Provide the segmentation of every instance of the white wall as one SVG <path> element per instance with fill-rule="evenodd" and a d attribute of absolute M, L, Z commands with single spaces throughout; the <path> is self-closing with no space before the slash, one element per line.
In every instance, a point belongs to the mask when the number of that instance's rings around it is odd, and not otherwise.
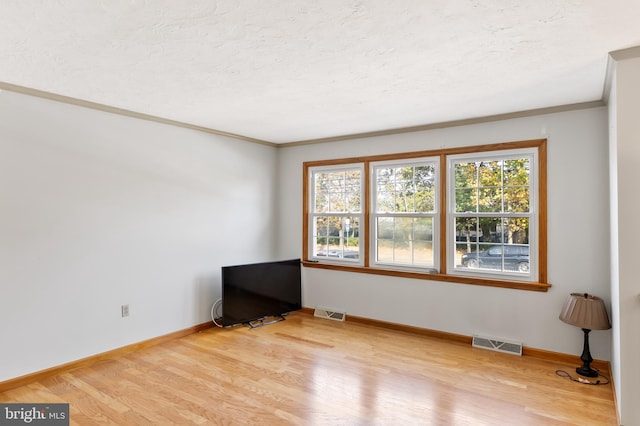
<path fill-rule="evenodd" d="M 638 182 L 640 182 L 640 146 L 639 142 L 640 130 L 640 81 L 638 77 L 640 73 L 640 50 L 636 49 L 636 57 L 616 61 L 609 102 L 610 120 L 611 176 L 612 187 L 611 208 L 612 273 L 613 334 L 613 366 L 618 404 L 622 425 L 640 425 L 640 406 L 637 401 L 640 390 L 640 342 L 638 330 L 640 325 L 640 287 L 637 269 L 638 240 L 640 242 L 640 228 L 638 224 L 638 213 L 640 209 L 640 199 L 638 195 Z"/>
<path fill-rule="evenodd" d="M 621 381 L 620 360 L 620 319 L 619 288 L 618 215 L 618 185 L 617 176 L 618 170 L 617 163 L 618 159 L 617 154 L 617 80 L 614 72 L 611 78 L 611 89 L 608 106 L 609 142 L 610 202 L 610 244 L 611 304 L 612 344 L 611 367 L 619 412 L 621 405 L 620 385 Z"/>
<path fill-rule="evenodd" d="M 277 149 L 270 147 L 2 91 L 0 97 L 0 334 L 2 344 L 1 381 L 209 321 L 209 308 L 220 295 L 220 265 L 273 259 L 275 252 L 275 186 Z M 121 318 L 120 305 L 130 304 L 130 318 Z"/>
<path fill-rule="evenodd" d="M 129 118 L 3 91 L 0 96 L 0 340 L 3 344 L 1 381 L 208 321 L 210 305 L 220 294 L 219 270 L 221 265 L 302 256 L 302 161 L 307 161 L 549 137 L 549 278 L 554 287 L 543 293 L 304 268 L 303 305 L 342 308 L 350 314 L 467 335 L 480 334 L 522 341 L 531 347 L 579 355 L 582 347 L 582 332 L 557 320 L 565 296 L 572 291 L 589 292 L 605 298 L 609 307 L 609 255 L 607 146 L 607 111 L 600 108 L 359 140 L 276 149 L 166 125 Z M 610 359 L 611 331 L 591 332 L 591 351 L 596 359 Z M 130 303 L 131 317 L 120 318 L 120 304 Z"/>
<path fill-rule="evenodd" d="M 300 256 L 302 252 L 302 163 L 306 161 L 410 151 L 541 138 L 548 137 L 548 241 L 549 279 L 553 287 L 545 293 L 362 274 L 307 268 L 303 272 L 303 304 L 308 307 L 323 306 L 345 310 L 349 314 L 465 335 L 479 334 L 521 341 L 529 347 L 579 355 L 582 350 L 582 331 L 557 319 L 568 293 L 587 292 L 603 297 L 610 307 L 609 272 L 609 244 L 607 110 L 602 107 L 590 109 L 420 132 L 340 142 L 282 148 L 280 159 L 281 227 L 287 231 L 281 233 L 280 257 Z M 595 331 L 590 334 L 592 355 L 597 359 L 610 360 L 611 331 Z"/>

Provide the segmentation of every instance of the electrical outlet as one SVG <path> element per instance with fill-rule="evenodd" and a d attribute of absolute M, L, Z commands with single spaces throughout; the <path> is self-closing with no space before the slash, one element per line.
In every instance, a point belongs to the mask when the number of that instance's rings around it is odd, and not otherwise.
<path fill-rule="evenodd" d="M 122 317 L 128 317 L 129 315 L 129 305 L 127 304 L 121 306 L 121 313 Z"/>

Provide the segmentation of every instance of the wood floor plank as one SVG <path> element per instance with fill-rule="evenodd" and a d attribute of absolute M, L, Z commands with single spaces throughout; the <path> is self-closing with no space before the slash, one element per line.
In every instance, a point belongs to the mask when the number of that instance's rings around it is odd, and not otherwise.
<path fill-rule="evenodd" d="M 611 426 L 617 423 L 611 385 L 583 385 L 555 375 L 558 368 L 572 373 L 576 366 L 525 356 L 521 357 L 474 348 L 467 344 L 355 322 L 338 322 L 317 318 L 305 313 L 293 313 L 285 321 L 254 329 L 246 327 L 214 328 L 69 371 L 0 394 L 0 402 L 69 402 L 71 424 L 156 425 L 170 424 L 271 425 L 513 425 L 578 425 Z"/>

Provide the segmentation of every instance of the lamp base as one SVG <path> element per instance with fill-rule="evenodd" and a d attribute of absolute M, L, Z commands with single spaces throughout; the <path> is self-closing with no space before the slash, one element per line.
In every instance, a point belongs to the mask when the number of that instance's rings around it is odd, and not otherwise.
<path fill-rule="evenodd" d="M 598 371 L 593 369 L 588 366 L 583 366 L 576 368 L 576 372 L 580 375 L 587 377 L 598 377 L 599 375 Z"/>

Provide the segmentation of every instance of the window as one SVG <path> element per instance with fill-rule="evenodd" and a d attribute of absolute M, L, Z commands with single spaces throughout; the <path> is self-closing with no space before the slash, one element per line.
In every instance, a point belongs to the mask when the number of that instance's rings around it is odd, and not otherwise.
<path fill-rule="evenodd" d="M 360 236 L 360 230 L 363 214 L 362 202 L 363 198 L 363 171 L 361 165 L 350 165 L 345 167 L 331 168 L 322 167 L 311 170 L 312 194 L 313 205 L 311 211 L 312 230 L 311 241 L 313 257 L 318 259 L 333 260 L 342 260 L 353 263 L 361 263 Z"/>
<path fill-rule="evenodd" d="M 550 285 L 546 281 L 546 140 L 527 141 L 358 158 L 311 162 L 304 163 L 304 237 L 303 258 L 306 266 L 443 281 L 545 291 Z"/>
<path fill-rule="evenodd" d="M 531 149 L 522 150 L 448 156 L 448 169 L 449 229 L 451 233 L 451 254 L 449 269 L 451 273 L 501 278 L 507 276 L 526 280 L 535 275 L 536 259 L 536 209 L 537 203 L 535 187 L 536 177 L 536 151 Z"/>
<path fill-rule="evenodd" d="M 371 167 L 373 187 L 372 225 L 373 247 L 373 264 L 380 267 L 389 266 L 399 268 L 425 268 L 435 271 L 438 267 L 438 236 L 434 231 L 437 227 L 437 202 L 438 158 L 430 158 L 408 163 L 404 161 L 372 163 Z"/>

